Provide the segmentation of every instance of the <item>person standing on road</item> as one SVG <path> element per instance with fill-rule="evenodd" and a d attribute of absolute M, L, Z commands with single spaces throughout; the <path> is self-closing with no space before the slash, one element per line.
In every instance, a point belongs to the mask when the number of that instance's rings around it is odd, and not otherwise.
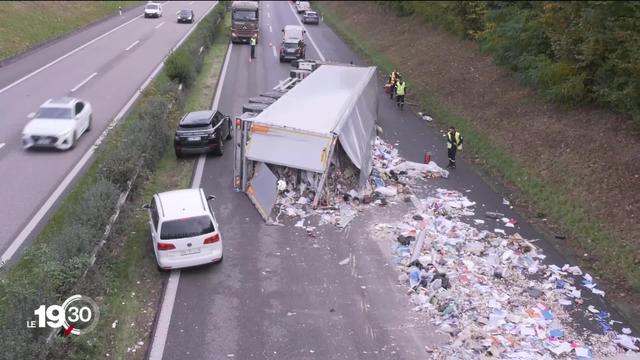
<path fill-rule="evenodd" d="M 462 150 L 463 137 L 452 125 L 447 133 L 447 140 L 448 156 L 449 162 L 447 168 L 456 169 L 456 154 L 458 150 Z"/>
<path fill-rule="evenodd" d="M 394 99 L 393 98 L 395 91 L 395 87 L 397 82 L 400 77 L 400 74 L 394 69 L 391 74 L 389 78 L 389 84 L 391 84 L 390 99 Z"/>
<path fill-rule="evenodd" d="M 251 59 L 255 59 L 255 51 L 257 40 L 255 35 L 253 36 L 252 36 L 250 40 L 251 52 Z"/>
<path fill-rule="evenodd" d="M 397 103 L 397 107 L 403 110 L 404 103 L 404 99 L 406 94 L 406 84 L 404 80 L 399 76 L 397 83 L 396 81 L 395 90 Z"/>

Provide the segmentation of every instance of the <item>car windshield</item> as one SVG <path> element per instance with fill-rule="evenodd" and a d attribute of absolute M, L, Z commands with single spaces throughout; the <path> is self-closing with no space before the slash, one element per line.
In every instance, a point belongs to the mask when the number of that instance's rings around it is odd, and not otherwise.
<path fill-rule="evenodd" d="M 191 15 L 191 11 L 189 10 L 181 10 L 180 13 L 180 15 L 185 16 L 189 16 Z"/>
<path fill-rule="evenodd" d="M 160 238 L 165 240 L 172 239 L 177 239 L 202 235 L 208 234 L 214 232 L 215 230 L 214 226 L 209 216 L 204 215 L 202 216 L 192 217 L 183 219 L 167 221 L 162 223 Z"/>
<path fill-rule="evenodd" d="M 61 119 L 71 119 L 72 115 L 71 110 L 67 108 L 44 107 L 40 108 L 35 118 Z"/>
<path fill-rule="evenodd" d="M 285 42 L 284 45 L 285 48 L 289 49 L 293 49 L 298 48 L 298 43 L 296 42 Z"/>
<path fill-rule="evenodd" d="M 252 10 L 237 10 L 233 12 L 233 20 L 240 21 L 251 21 L 256 20 L 256 12 Z"/>
<path fill-rule="evenodd" d="M 314 17 L 317 16 L 317 13 L 308 11 L 306 12 L 306 16 Z"/>
<path fill-rule="evenodd" d="M 158 5 L 154 4 L 149 4 L 148 6 L 147 4 L 145 8 L 149 10 L 154 10 L 158 9 Z"/>

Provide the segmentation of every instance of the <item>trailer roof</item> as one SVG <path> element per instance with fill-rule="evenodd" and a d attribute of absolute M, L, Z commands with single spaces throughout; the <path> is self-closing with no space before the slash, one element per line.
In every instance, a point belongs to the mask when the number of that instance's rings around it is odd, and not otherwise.
<path fill-rule="evenodd" d="M 251 121 L 263 124 L 306 131 L 324 135 L 335 133 L 342 120 L 350 113 L 356 102 L 375 73 L 375 67 L 361 67 L 341 65 L 322 65 Z"/>

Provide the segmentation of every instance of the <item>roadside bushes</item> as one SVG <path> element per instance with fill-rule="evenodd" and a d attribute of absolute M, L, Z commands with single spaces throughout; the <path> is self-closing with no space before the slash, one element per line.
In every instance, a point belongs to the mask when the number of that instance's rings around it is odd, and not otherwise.
<path fill-rule="evenodd" d="M 220 19 L 225 15 L 225 2 L 204 18 L 187 40 L 171 57 L 185 55 L 195 60 L 187 63 L 176 61 L 173 65 L 168 58 L 164 69 L 143 94 L 133 110 L 110 134 L 105 142 L 101 144 L 95 156 L 95 162 L 64 201 L 40 235 L 26 251 L 18 263 L 11 269 L 0 274 L 0 349 L 0 359 L 44 359 L 66 351 L 59 346 L 69 346 L 56 341 L 48 344 L 45 338 L 50 334 L 49 330 L 26 329 L 25 321 L 34 318 L 33 311 L 41 304 L 58 304 L 78 289 L 79 283 L 91 264 L 92 253 L 103 237 L 122 194 L 129 189 L 135 195 L 136 185 L 152 174 L 159 161 L 171 144 L 172 125 L 183 111 L 185 91 L 178 89 L 180 71 L 171 72 L 176 69 L 189 68 L 192 82 L 202 67 L 201 47 L 208 49 L 213 42 L 213 31 L 218 29 Z M 106 279 L 93 279 L 90 285 L 84 284 L 96 293 L 105 294 Z M 100 252 L 100 257 L 107 256 L 102 261 L 108 262 L 108 254 Z M 121 226 L 119 217 L 116 227 Z"/>
<path fill-rule="evenodd" d="M 411 1 L 385 1 L 381 3 L 401 17 L 412 15 L 424 20 L 437 27 L 479 42 L 482 50 L 493 55 L 497 63 L 515 72 L 517 78 L 534 87 L 548 100 L 571 106 L 594 103 L 609 109 L 630 115 L 636 122 L 640 122 L 640 69 L 637 60 L 640 56 L 640 2 L 621 2 L 609 1 L 601 2 L 519 1 L 515 2 L 497 1 L 443 1 L 439 2 Z"/>

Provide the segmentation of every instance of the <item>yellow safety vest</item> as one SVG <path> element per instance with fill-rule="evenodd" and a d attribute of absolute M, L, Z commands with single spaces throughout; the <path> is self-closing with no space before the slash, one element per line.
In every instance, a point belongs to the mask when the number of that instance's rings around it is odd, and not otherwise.
<path fill-rule="evenodd" d="M 456 131 L 454 136 L 451 132 L 447 132 L 447 137 L 448 141 L 447 145 L 448 149 L 451 149 L 454 143 L 455 143 L 458 150 L 462 150 L 462 143 L 463 139 L 460 133 Z M 455 137 L 455 142 L 454 140 Z"/>
<path fill-rule="evenodd" d="M 406 83 L 404 82 L 400 82 L 396 83 L 396 94 L 399 95 L 405 95 L 405 91 Z"/>

